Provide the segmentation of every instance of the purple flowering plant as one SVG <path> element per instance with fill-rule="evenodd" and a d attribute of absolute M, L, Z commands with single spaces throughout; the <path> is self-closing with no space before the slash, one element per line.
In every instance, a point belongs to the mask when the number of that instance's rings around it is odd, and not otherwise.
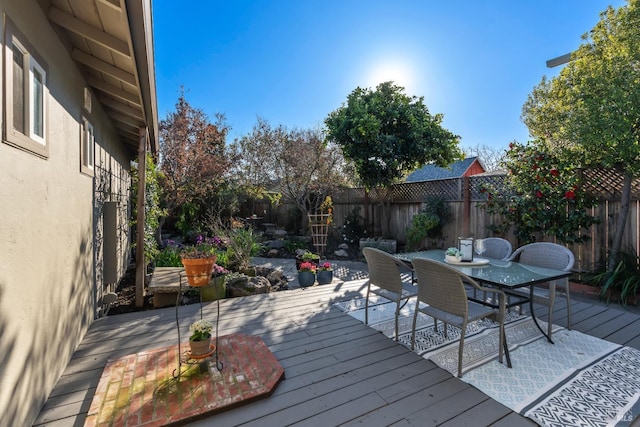
<path fill-rule="evenodd" d="M 197 238 L 195 245 L 189 246 L 184 246 L 181 252 L 181 257 L 185 259 L 210 258 L 215 255 L 222 246 L 222 240 L 216 236 L 210 238 L 199 235 Z"/>

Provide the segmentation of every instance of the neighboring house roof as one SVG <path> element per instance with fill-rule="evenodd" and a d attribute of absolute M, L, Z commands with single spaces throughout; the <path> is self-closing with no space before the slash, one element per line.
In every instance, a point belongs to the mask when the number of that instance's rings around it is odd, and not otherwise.
<path fill-rule="evenodd" d="M 484 170 L 476 155 L 454 163 L 449 166 L 449 168 L 444 168 L 433 165 L 427 165 L 413 172 L 407 177 L 406 182 L 418 182 L 443 179 L 458 178 L 464 176 L 467 171 L 477 162 L 483 172 Z"/>
<path fill-rule="evenodd" d="M 38 0 L 52 25 L 60 35 L 94 95 L 93 100 L 101 104 L 124 142 L 136 151 L 139 144 L 139 129 L 147 127 L 152 152 L 158 152 L 158 127 L 151 0 Z"/>

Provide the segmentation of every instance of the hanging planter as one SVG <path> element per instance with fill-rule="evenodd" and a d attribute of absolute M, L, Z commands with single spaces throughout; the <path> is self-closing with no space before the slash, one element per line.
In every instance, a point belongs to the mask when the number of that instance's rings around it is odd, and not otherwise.
<path fill-rule="evenodd" d="M 209 283 L 213 269 L 213 266 L 216 260 L 216 256 L 212 256 L 205 258 L 183 258 L 181 259 L 189 285 L 195 287 L 200 287 L 207 286 Z"/>

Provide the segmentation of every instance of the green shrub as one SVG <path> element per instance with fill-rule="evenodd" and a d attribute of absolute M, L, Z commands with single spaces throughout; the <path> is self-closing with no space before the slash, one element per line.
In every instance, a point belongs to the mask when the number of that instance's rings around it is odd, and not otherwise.
<path fill-rule="evenodd" d="M 594 274 L 587 278 L 586 282 L 600 287 L 600 295 L 608 301 L 614 299 L 625 305 L 632 300 L 637 295 L 640 290 L 640 259 L 632 252 L 621 251 L 619 254 L 619 260 L 614 270 L 610 272 L 605 271 Z"/>
<path fill-rule="evenodd" d="M 290 239 L 285 239 L 284 244 L 284 249 L 288 252 L 293 254 L 294 253 L 299 249 L 306 249 L 308 244 L 304 241 L 299 239 L 294 239 L 288 238 Z"/>
<path fill-rule="evenodd" d="M 407 249 L 412 250 L 416 250 L 420 248 L 424 239 L 428 237 L 428 232 L 438 225 L 440 220 L 434 213 L 422 212 L 413 216 L 411 224 L 407 229 L 406 232 Z"/>
<path fill-rule="evenodd" d="M 343 227 L 343 231 L 342 235 L 343 241 L 351 244 L 355 243 L 356 245 L 360 239 L 367 237 L 367 233 L 364 224 L 364 220 L 360 213 L 360 207 L 355 207 L 350 213 L 346 215 Z"/>
<path fill-rule="evenodd" d="M 181 249 L 177 246 L 168 246 L 161 250 L 160 250 L 155 258 L 154 263 L 156 267 L 182 267 L 182 261 L 181 263 L 180 253 Z"/>

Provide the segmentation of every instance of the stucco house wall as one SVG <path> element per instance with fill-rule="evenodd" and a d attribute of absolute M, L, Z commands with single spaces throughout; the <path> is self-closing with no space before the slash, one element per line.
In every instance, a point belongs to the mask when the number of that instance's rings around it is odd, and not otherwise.
<path fill-rule="evenodd" d="M 113 289 L 114 283 L 104 283 L 102 264 L 104 245 L 103 217 L 105 202 L 114 202 L 117 210 L 117 276 L 123 273 L 129 256 L 128 215 L 130 210 L 129 193 L 129 161 L 132 151 L 123 146 L 116 132 L 98 103 L 93 101 L 91 114 L 83 108 L 85 84 L 80 72 L 35 0 L 0 0 L 2 45 L 4 49 L 7 18 L 19 29 L 47 66 L 47 84 L 50 94 L 46 97 L 48 156 L 43 157 L 0 141 L 0 425 L 30 425 L 94 318 L 101 314 L 101 294 Z M 96 139 L 94 176 L 81 172 L 80 163 L 81 131 L 83 115 L 93 123 Z M 6 126 L 4 104 L 0 102 L 2 126 Z"/>

